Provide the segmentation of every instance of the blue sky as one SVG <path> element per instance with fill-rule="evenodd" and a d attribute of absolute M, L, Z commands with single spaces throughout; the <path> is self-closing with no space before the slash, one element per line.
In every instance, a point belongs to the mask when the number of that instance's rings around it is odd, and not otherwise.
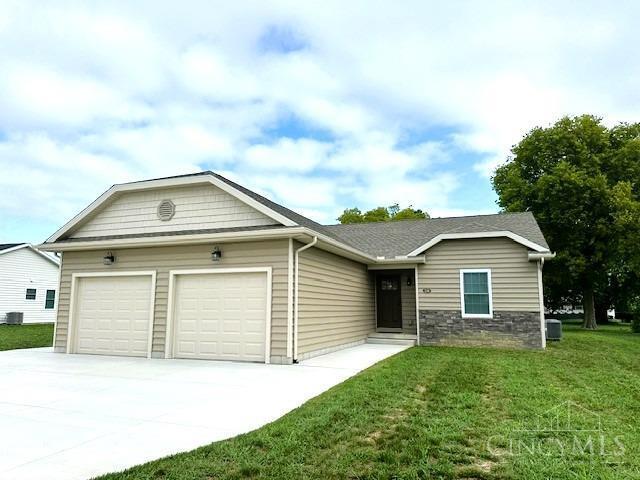
<path fill-rule="evenodd" d="M 344 208 L 356 206 L 364 209 L 397 203 L 427 210 L 432 216 L 465 215 L 498 211 L 489 179 L 494 168 L 506 160 L 511 146 L 534 126 L 549 124 L 561 116 L 588 113 L 601 115 L 607 124 L 640 120 L 639 60 L 636 50 L 640 37 L 636 24 L 640 9 L 636 3 L 566 2 L 401 2 L 193 2 L 60 2 L 38 3 L 6 1 L 0 5 L 0 240 L 41 242 L 113 183 L 213 169 L 320 222 L 332 223 Z"/>

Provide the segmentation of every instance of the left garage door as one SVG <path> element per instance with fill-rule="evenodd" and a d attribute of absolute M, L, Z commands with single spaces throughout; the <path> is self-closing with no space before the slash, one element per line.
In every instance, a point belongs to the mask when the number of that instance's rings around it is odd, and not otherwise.
<path fill-rule="evenodd" d="M 149 327 L 151 311 L 152 276 L 137 276 L 85 277 L 78 279 L 76 313 L 74 314 L 75 332 L 74 353 L 132 356 L 146 356 L 148 351 Z"/>

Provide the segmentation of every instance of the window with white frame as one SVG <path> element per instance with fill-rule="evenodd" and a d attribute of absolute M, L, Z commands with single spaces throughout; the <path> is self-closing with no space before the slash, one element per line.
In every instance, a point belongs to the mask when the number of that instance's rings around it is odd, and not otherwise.
<path fill-rule="evenodd" d="M 469 317 L 491 318 L 493 315 L 492 300 L 491 277 L 491 269 L 465 269 L 460 271 L 460 283 L 461 301 L 462 317 Z"/>

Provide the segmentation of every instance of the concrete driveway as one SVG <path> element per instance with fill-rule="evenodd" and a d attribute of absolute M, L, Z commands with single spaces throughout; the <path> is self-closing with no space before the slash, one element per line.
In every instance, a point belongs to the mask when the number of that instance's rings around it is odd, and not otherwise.
<path fill-rule="evenodd" d="M 298 365 L 287 366 L 189 360 L 153 360 L 117 357 L 53 354 L 50 348 L 0 352 L 0 479 L 83 479 L 125 468 L 170 454 L 183 451 L 250 431 L 276 419 L 313 397 L 373 364 L 406 348 L 402 346 L 365 344 L 305 361 Z"/>

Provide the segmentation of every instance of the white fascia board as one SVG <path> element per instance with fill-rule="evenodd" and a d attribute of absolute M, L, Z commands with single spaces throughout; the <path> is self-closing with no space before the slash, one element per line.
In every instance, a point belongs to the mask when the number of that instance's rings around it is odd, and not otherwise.
<path fill-rule="evenodd" d="M 30 245 L 27 243 L 23 243 L 25 244 L 19 244 L 15 246 L 8 248 L 4 250 L 0 251 L 0 255 L 6 254 L 23 248 L 26 248 Z"/>
<path fill-rule="evenodd" d="M 212 175 L 196 175 L 196 176 L 144 181 L 114 185 L 106 191 L 46 240 L 47 243 L 55 242 L 59 238 L 77 225 L 114 195 L 120 193 L 161 188 L 184 186 L 195 184 L 209 183 L 215 186 L 262 213 L 285 226 L 295 226 L 298 224 L 281 214 L 271 209 L 242 192 Z"/>
<path fill-rule="evenodd" d="M 41 250 L 55 252 L 106 249 L 188 245 L 218 242 L 262 240 L 294 237 L 306 233 L 306 229 L 299 227 L 292 228 L 245 231 L 180 235 L 166 235 L 150 237 L 140 237 L 103 240 L 91 240 L 83 241 L 79 240 L 50 243 L 45 243 L 38 246 Z"/>
<path fill-rule="evenodd" d="M 444 240 L 467 239 L 495 238 L 502 237 L 509 238 L 517 243 L 521 244 L 537 252 L 548 252 L 548 249 L 510 231 L 489 231 L 487 232 L 463 233 L 451 233 L 441 234 L 435 237 L 428 242 L 408 254 L 408 256 L 415 256 L 434 246 Z"/>
<path fill-rule="evenodd" d="M 34 252 L 43 257 L 47 260 L 55 264 L 55 265 L 59 267 L 60 265 L 60 259 L 37 249 L 37 248 L 29 244 L 29 248 L 33 250 Z"/>
<path fill-rule="evenodd" d="M 20 244 L 10 248 L 0 251 L 0 255 L 6 254 L 20 249 L 27 248 L 31 249 L 32 251 L 58 266 L 60 265 L 60 260 L 53 256 L 47 254 L 39 250 L 31 244 L 25 243 L 24 244 Z"/>

